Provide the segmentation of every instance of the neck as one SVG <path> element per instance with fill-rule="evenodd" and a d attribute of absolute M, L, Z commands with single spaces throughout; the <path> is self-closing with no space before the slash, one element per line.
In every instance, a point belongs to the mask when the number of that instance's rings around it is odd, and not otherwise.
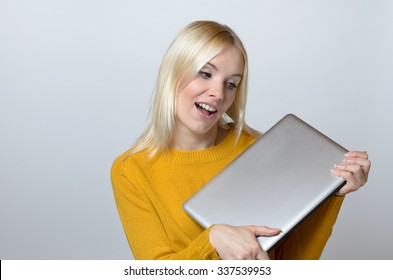
<path fill-rule="evenodd" d="M 178 150 L 200 150 L 209 148 L 215 146 L 217 142 L 217 129 L 212 129 L 206 133 L 202 134 L 184 133 L 177 133 L 175 132 L 172 143 L 171 142 L 171 147 Z"/>
<path fill-rule="evenodd" d="M 214 146 L 220 143 L 227 135 L 228 131 L 218 126 L 216 128 L 212 129 L 206 133 L 202 134 L 184 133 L 175 132 L 172 143 L 171 142 L 171 147 L 177 150 L 200 150 L 209 148 Z"/>

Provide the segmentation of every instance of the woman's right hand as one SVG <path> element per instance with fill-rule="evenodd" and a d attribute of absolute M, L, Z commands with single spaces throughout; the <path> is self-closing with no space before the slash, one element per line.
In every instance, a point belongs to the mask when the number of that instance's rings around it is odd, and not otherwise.
<path fill-rule="evenodd" d="M 256 237 L 261 236 L 274 236 L 280 233 L 281 229 L 276 229 L 265 226 L 233 226 L 221 224 L 212 226 L 210 230 L 209 235 L 209 240 L 221 259 L 226 260 L 264 260 L 269 259 L 268 255 L 261 247 Z"/>

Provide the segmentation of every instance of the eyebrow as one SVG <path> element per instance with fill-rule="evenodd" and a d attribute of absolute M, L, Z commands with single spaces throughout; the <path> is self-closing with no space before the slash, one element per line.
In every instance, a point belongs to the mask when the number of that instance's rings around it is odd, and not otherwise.
<path fill-rule="evenodd" d="M 213 64 L 209 62 L 205 64 L 208 65 L 212 67 L 215 71 L 218 71 L 218 68 Z M 229 76 L 235 77 L 236 76 L 242 78 L 242 75 L 240 74 L 234 74 Z"/>

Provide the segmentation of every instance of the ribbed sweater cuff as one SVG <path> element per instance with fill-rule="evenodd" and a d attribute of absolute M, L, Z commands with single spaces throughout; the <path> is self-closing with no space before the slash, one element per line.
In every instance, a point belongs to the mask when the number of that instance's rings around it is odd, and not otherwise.
<path fill-rule="evenodd" d="M 209 240 L 209 233 L 212 226 L 211 226 L 205 230 L 194 242 L 198 243 L 196 247 L 198 248 L 197 253 L 199 255 L 198 259 L 207 260 L 220 260 L 220 258 L 215 250 Z"/>

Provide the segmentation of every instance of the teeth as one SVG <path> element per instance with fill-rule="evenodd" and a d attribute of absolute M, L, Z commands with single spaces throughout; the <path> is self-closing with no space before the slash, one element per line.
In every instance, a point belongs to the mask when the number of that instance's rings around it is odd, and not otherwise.
<path fill-rule="evenodd" d="M 196 103 L 196 105 L 210 112 L 215 112 L 218 110 L 206 104 L 202 103 Z"/>

